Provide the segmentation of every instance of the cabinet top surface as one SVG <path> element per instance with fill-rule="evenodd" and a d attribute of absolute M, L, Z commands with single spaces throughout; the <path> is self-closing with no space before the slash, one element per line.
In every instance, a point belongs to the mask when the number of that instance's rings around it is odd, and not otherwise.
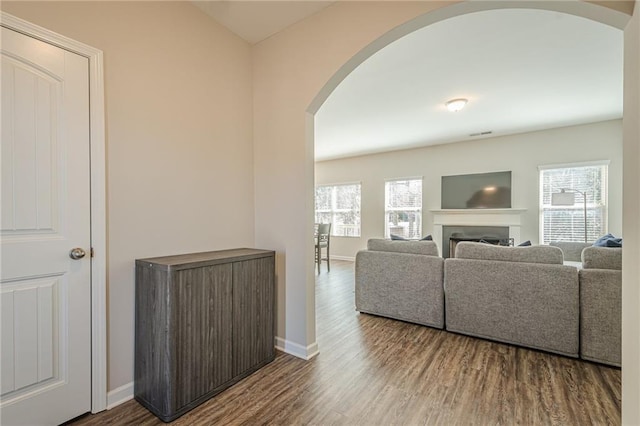
<path fill-rule="evenodd" d="M 267 250 L 244 248 L 234 249 L 184 254 L 142 259 L 136 259 L 136 262 L 141 262 L 150 264 L 164 269 L 192 267 L 203 266 L 209 264 L 221 263 L 245 260 L 262 257 L 275 256 L 275 251 Z"/>

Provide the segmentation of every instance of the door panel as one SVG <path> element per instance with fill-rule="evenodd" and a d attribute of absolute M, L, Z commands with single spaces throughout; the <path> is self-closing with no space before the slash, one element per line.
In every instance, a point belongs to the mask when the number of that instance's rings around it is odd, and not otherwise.
<path fill-rule="evenodd" d="M 2 396 L 25 389 L 30 386 L 54 380 L 64 380 L 58 349 L 66 346 L 59 340 L 64 336 L 60 331 L 61 314 L 64 310 L 58 308 L 65 305 L 63 287 L 58 276 L 38 279 L 26 279 L 10 285 L 4 285 L 1 295 L 3 312 L 2 317 Z"/>
<path fill-rule="evenodd" d="M 1 210 L 0 233 L 2 248 L 0 286 L 2 349 L 1 369 L 0 422 L 4 424 L 60 424 L 91 409 L 90 257 L 72 261 L 68 251 L 77 246 L 90 253 L 89 97 L 88 59 L 2 27 L 2 93 Z"/>
<path fill-rule="evenodd" d="M 2 215 L 2 230 L 8 234 L 12 231 L 23 234 L 27 231 L 43 231 L 52 230 L 55 213 L 52 208 L 59 203 L 52 197 L 56 194 L 54 190 L 58 183 L 55 172 L 58 168 L 57 159 L 53 155 L 56 151 L 57 133 L 53 127 L 59 114 L 63 83 L 43 73 L 33 66 L 7 57 L 2 60 L 3 117 L 2 138 L 8 142 L 3 144 L 2 161 L 2 188 L 3 192 Z M 33 143 L 16 143 L 16 141 L 29 141 Z"/>

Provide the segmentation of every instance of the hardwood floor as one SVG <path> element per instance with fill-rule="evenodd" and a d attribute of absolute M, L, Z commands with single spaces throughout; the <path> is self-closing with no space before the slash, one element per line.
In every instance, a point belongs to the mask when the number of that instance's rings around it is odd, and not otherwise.
<path fill-rule="evenodd" d="M 552 424 L 561 425 L 620 424 L 621 370 L 592 363 L 468 337 L 430 328 L 354 312 L 353 263 L 333 261 L 330 274 L 323 268 L 316 285 L 317 331 L 320 354 L 310 362 L 280 353 L 272 363 L 175 421 L 175 425 L 254 424 L 382 425 L 521 424 L 525 425 Z M 163 423 L 133 400 L 108 411 L 79 418 L 73 425 L 154 425 Z"/>

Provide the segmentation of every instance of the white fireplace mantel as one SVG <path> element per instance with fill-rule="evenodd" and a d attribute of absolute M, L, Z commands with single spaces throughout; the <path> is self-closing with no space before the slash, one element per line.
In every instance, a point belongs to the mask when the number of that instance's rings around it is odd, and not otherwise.
<path fill-rule="evenodd" d="M 526 212 L 526 209 L 508 208 L 503 209 L 444 209 L 430 210 L 433 214 L 434 225 L 455 225 L 462 226 L 466 225 L 473 226 L 521 226 L 521 220 L 522 214 Z"/>
<path fill-rule="evenodd" d="M 433 238 L 442 252 L 442 244 L 443 226 L 502 226 L 509 227 L 509 237 L 514 239 L 517 245 L 520 241 L 520 237 L 522 222 L 522 218 L 527 209 L 513 208 L 507 208 L 503 209 L 435 209 L 430 211 L 433 215 Z"/>

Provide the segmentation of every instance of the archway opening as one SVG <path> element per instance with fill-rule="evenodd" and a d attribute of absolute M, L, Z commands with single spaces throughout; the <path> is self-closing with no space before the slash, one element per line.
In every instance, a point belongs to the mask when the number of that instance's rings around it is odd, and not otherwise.
<path fill-rule="evenodd" d="M 440 21 L 471 13 L 494 9 L 527 8 L 547 10 L 551 12 L 558 12 L 567 13 L 589 19 L 621 29 L 626 21 L 621 20 L 619 14 L 594 5 L 581 2 L 563 2 L 557 5 L 546 4 L 503 2 L 499 4 L 477 4 L 473 2 L 453 5 L 424 15 L 386 34 L 358 53 L 338 71 L 316 97 L 307 110 L 309 127 L 307 133 L 310 138 L 307 142 L 313 146 L 314 142 L 313 118 L 330 95 L 343 80 L 348 75 L 357 67 L 384 47 L 406 35 Z"/>

